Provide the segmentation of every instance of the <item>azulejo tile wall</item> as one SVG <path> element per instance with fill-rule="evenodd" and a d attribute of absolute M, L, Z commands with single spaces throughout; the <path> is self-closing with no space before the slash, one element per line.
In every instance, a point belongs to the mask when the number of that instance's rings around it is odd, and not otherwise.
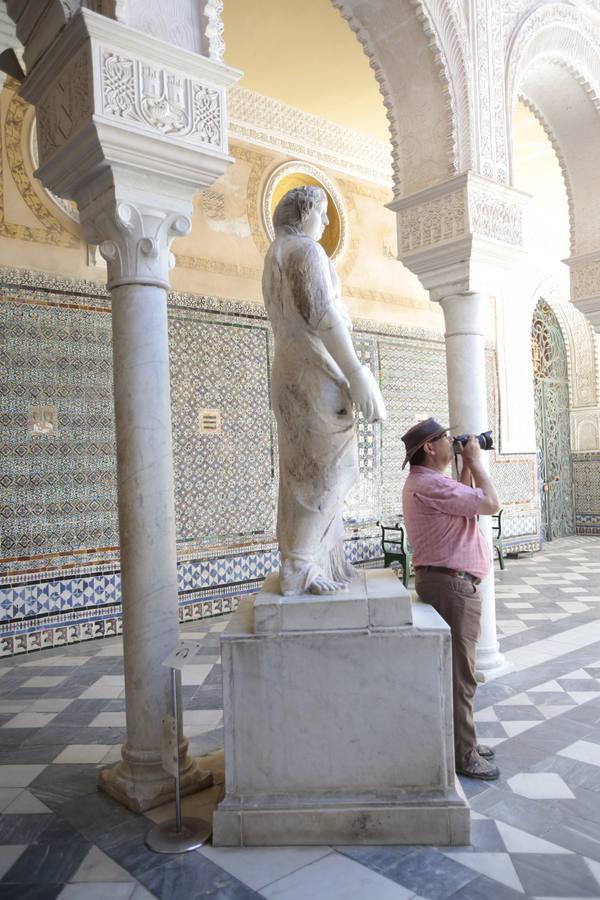
<path fill-rule="evenodd" d="M 580 534 L 600 534 L 600 453 L 596 452 L 574 453 L 573 459 L 574 500 L 576 532 Z"/>
<path fill-rule="evenodd" d="M 121 626 L 113 419 L 110 304 L 104 290 L 97 284 L 3 269 L 0 314 L 3 338 L 3 409 L 0 424 L 4 467 L 0 575 L 0 653 L 6 655 L 120 632 Z M 262 307 L 196 295 L 173 294 L 170 298 L 170 340 L 179 573 L 180 617 L 186 620 L 232 610 L 241 595 L 254 591 L 278 562 L 274 528 L 277 487 L 277 450 L 269 397 L 271 331 Z M 358 565 L 375 565 L 381 555 L 377 519 L 398 514 L 403 480 L 401 434 L 421 416 L 430 414 L 447 421 L 444 345 L 442 335 L 360 320 L 355 331 L 356 350 L 380 381 L 390 417 L 384 426 L 369 426 L 359 418 L 358 433 L 361 477 L 347 501 L 347 554 Z M 511 541 L 528 545 L 537 538 L 527 458 L 498 462 L 510 500 Z M 494 355 L 489 353 L 491 423 L 496 421 Z M 200 411 L 207 410 L 217 430 L 200 429 Z"/>

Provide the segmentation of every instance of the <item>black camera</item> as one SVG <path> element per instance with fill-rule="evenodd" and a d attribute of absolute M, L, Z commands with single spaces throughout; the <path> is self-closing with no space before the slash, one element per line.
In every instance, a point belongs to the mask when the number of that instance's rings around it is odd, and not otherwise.
<path fill-rule="evenodd" d="M 495 449 L 493 445 L 493 436 L 491 431 L 487 431 L 475 436 L 482 450 L 488 450 Z M 453 443 L 456 451 L 459 451 L 459 447 L 464 447 L 468 440 L 470 435 L 468 434 L 463 434 L 453 437 Z"/>

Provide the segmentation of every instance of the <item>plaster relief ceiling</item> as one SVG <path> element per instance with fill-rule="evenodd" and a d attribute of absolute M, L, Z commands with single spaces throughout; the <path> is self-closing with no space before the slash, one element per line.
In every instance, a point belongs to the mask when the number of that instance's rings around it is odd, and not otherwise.
<path fill-rule="evenodd" d="M 389 138 L 388 125 L 382 98 L 373 72 L 356 36 L 329 0 L 251 0 L 225 0 L 223 17 L 225 29 L 226 63 L 243 70 L 242 87 L 271 97 L 312 114 L 387 142 Z"/>

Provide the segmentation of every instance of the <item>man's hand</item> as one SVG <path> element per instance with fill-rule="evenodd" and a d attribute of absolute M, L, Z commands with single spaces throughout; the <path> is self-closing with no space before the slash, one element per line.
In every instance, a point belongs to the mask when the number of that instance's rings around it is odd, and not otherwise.
<path fill-rule="evenodd" d="M 462 454 L 463 464 L 467 466 L 471 469 L 481 464 L 481 449 L 478 441 L 474 434 L 470 434 L 467 442 L 462 449 Z"/>
<path fill-rule="evenodd" d="M 461 481 L 468 484 L 466 477 L 468 472 L 469 481 L 472 475 L 475 485 L 483 491 L 484 497 L 480 502 L 478 514 L 491 515 L 497 513 L 500 508 L 500 503 L 494 486 L 483 464 L 480 445 L 475 435 L 470 434 L 468 439 L 462 450 L 463 470 Z"/>

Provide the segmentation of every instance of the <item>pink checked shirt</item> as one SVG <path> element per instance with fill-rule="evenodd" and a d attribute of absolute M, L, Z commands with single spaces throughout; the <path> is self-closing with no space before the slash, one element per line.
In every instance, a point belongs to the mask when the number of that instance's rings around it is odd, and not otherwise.
<path fill-rule="evenodd" d="M 484 496 L 482 490 L 464 485 L 448 476 L 422 466 L 412 466 L 403 490 L 403 513 L 409 541 L 413 549 L 413 566 L 429 565 L 461 570 L 483 579 L 488 575 L 491 563 L 489 548 L 479 528 L 476 516 L 479 504 Z"/>

